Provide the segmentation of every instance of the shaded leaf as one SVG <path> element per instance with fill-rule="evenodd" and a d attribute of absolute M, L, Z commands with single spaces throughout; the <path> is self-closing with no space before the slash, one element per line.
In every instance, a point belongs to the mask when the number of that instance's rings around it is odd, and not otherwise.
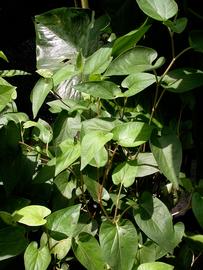
<path fill-rule="evenodd" d="M 194 30 L 190 32 L 189 39 L 190 46 L 196 51 L 201 52 L 203 52 L 203 31 L 201 30 Z"/>
<path fill-rule="evenodd" d="M 140 8 L 145 14 L 154 19 L 160 21 L 165 21 L 176 15 L 176 14 L 178 11 L 178 6 L 174 0 L 164 0 L 166 1 L 158 0 L 136 0 Z"/>
<path fill-rule="evenodd" d="M 181 17 L 183 18 L 179 18 L 174 21 L 168 20 L 163 23 L 170 28 L 172 32 L 179 33 L 179 34 L 183 32 L 185 29 L 187 25 L 188 20 L 187 19 L 186 17 Z"/>
<path fill-rule="evenodd" d="M 200 193 L 196 192 L 194 192 L 192 196 L 192 210 L 198 222 L 203 229 L 203 197 Z"/>
<path fill-rule="evenodd" d="M 121 222 L 114 224 L 108 221 L 103 222 L 100 229 L 99 236 L 102 252 L 105 259 L 112 270 L 131 270 L 134 263 L 135 257 L 137 251 L 138 243 L 137 232 L 134 226 L 130 221 L 126 220 L 122 220 Z"/>

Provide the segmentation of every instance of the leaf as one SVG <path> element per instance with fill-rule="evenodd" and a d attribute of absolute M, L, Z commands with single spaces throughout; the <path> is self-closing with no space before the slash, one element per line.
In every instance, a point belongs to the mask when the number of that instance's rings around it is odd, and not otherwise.
<path fill-rule="evenodd" d="M 138 241 L 137 232 L 133 224 L 128 220 L 122 220 L 121 222 L 114 224 L 108 221 L 104 221 L 101 226 L 99 234 L 99 238 L 103 255 L 108 264 L 112 270 L 128 270 L 132 269 L 134 262 L 138 246 Z"/>
<path fill-rule="evenodd" d="M 70 173 L 69 173 L 67 171 L 60 173 L 54 180 L 54 184 L 56 185 L 57 191 L 59 191 L 62 196 L 68 199 L 70 199 L 72 198 L 72 194 L 73 190 L 77 188 L 76 183 L 75 181 L 71 180 L 69 180 L 69 177 Z"/>
<path fill-rule="evenodd" d="M 109 65 L 112 60 L 111 54 L 112 52 L 112 48 L 104 47 L 98 50 L 86 59 L 85 62 L 83 70 L 84 75 L 85 74 L 100 74 L 104 72 Z"/>
<path fill-rule="evenodd" d="M 68 238 L 61 240 L 55 243 L 55 244 L 51 250 L 51 253 L 55 255 L 54 256 L 59 260 L 62 260 L 68 253 L 71 248 L 72 240 L 72 238 Z"/>
<path fill-rule="evenodd" d="M 16 98 L 16 87 L 13 86 L 9 84 L 10 85 L 7 85 L 1 84 L 1 80 L 0 82 L 0 112 L 6 107 L 8 103 L 12 101 L 12 100 Z"/>
<path fill-rule="evenodd" d="M 151 138 L 150 143 L 150 147 L 156 161 L 160 170 L 169 181 L 177 188 L 179 184 L 179 177 L 180 169 L 182 161 L 182 149 L 181 144 L 179 140 L 176 135 L 171 132 L 167 132 L 169 133 L 163 134 L 160 136 L 153 135 Z"/>
<path fill-rule="evenodd" d="M 49 208 L 39 205 L 30 205 L 25 207 L 24 207 L 19 210 L 15 211 L 13 214 L 15 220 L 20 223 L 30 226 L 40 226 L 45 224 L 47 220 L 43 219 L 51 213 L 51 212 Z"/>
<path fill-rule="evenodd" d="M 65 65 L 58 69 L 53 73 L 53 78 L 52 76 L 54 86 L 56 87 L 57 86 L 62 82 L 66 80 L 68 80 L 72 78 L 72 77 L 78 73 L 78 72 L 75 71 L 75 69 L 74 65 L 73 65 L 69 63 Z"/>
<path fill-rule="evenodd" d="M 184 238 L 184 240 L 186 240 L 187 245 L 193 250 L 199 252 L 201 252 L 203 249 L 203 235 L 201 234 L 194 234 L 190 235 L 186 235 Z"/>
<path fill-rule="evenodd" d="M 184 69 L 178 69 L 170 71 L 167 75 L 163 78 L 162 85 L 165 89 L 171 92 L 179 93 L 183 93 L 188 91 L 199 87 L 203 85 L 203 71 L 195 69 L 186 68 Z"/>
<path fill-rule="evenodd" d="M 146 71 L 149 70 L 154 69 L 154 67 L 152 63 L 157 57 L 157 52 L 154 50 L 150 48 L 142 46 L 136 46 L 136 47 L 129 50 L 120 55 L 114 60 L 112 61 L 104 75 L 106 76 L 119 75 L 128 75 L 133 73 Z"/>
<path fill-rule="evenodd" d="M 164 0 L 166 1 L 158 0 L 136 0 L 139 7 L 145 14 L 154 19 L 160 21 L 165 21 L 171 18 L 177 14 L 178 10 L 178 6 L 174 0 Z"/>
<path fill-rule="evenodd" d="M 91 196 L 93 200 L 97 202 L 98 204 L 99 195 L 102 189 L 102 194 L 101 196 L 102 200 L 106 200 L 106 201 L 110 199 L 110 197 L 108 191 L 98 183 L 98 182 L 91 178 L 85 175 L 83 176 L 83 180 L 87 188 L 87 189 Z"/>
<path fill-rule="evenodd" d="M 160 246 L 164 251 L 170 252 L 177 246 L 183 236 L 184 228 L 182 224 L 177 226 L 176 229 L 173 226 L 172 217 L 164 203 L 157 198 L 153 198 L 149 193 L 146 192 L 141 195 L 139 206 L 134 208 L 134 217 L 137 224 L 140 228 L 146 235 Z"/>
<path fill-rule="evenodd" d="M 55 176 L 59 174 L 61 172 L 66 169 L 80 157 L 80 144 L 79 142 L 75 144 L 73 140 L 69 139 L 63 141 L 59 146 L 61 153 L 57 154 L 56 159 L 56 165 L 55 172 Z"/>
<path fill-rule="evenodd" d="M 203 31 L 201 30 L 194 30 L 190 32 L 189 37 L 189 43 L 190 45 L 194 50 L 202 53 L 203 51 Z"/>
<path fill-rule="evenodd" d="M 200 193 L 196 192 L 194 192 L 192 196 L 192 210 L 195 216 L 195 217 L 202 228 L 203 228 L 203 197 Z"/>
<path fill-rule="evenodd" d="M 72 246 L 73 250 L 74 253 L 79 262 L 88 270 L 103 270 L 107 269 L 105 265 L 105 263 L 102 256 L 101 249 L 96 239 L 92 236 L 86 233 L 81 233 L 73 242 Z"/>
<path fill-rule="evenodd" d="M 122 81 L 122 87 L 127 88 L 128 88 L 128 90 L 124 92 L 124 96 L 129 97 L 134 95 L 140 92 L 145 89 L 149 86 L 153 84 L 156 80 L 155 75 L 148 73 L 136 73 L 128 76 Z"/>
<path fill-rule="evenodd" d="M 38 245 L 36 241 L 35 243 L 34 241 L 30 243 L 26 249 L 24 256 L 24 258 L 25 270 L 46 270 L 48 267 L 51 261 L 51 256 L 49 250 L 47 246 L 44 246 L 38 249 Z"/>
<path fill-rule="evenodd" d="M 28 121 L 24 123 L 23 128 L 28 129 L 26 128 L 35 127 L 39 130 L 39 134 L 36 135 L 37 140 L 39 138 L 43 143 L 47 144 L 51 141 L 53 136 L 53 132 L 50 125 L 45 121 L 39 118 L 38 121 L 39 122 L 29 121 Z"/>
<path fill-rule="evenodd" d="M 90 82 L 82 83 L 75 86 L 75 89 L 79 91 L 79 92 L 83 92 L 92 96 L 96 98 L 109 99 L 114 99 L 120 95 L 122 94 L 120 88 L 114 83 L 110 81 L 92 81 Z"/>
<path fill-rule="evenodd" d="M 111 132 L 114 127 L 115 127 L 118 122 L 116 121 L 111 121 L 111 119 L 108 119 L 93 118 L 86 120 L 82 122 L 82 128 L 81 132 L 85 134 L 92 131 L 102 131 L 108 133 L 106 132 Z"/>
<path fill-rule="evenodd" d="M 173 270 L 174 268 L 174 266 L 161 262 L 147 262 L 149 263 L 144 263 L 140 265 L 137 269 L 138 270 Z"/>
<path fill-rule="evenodd" d="M 80 213 L 80 210 L 81 206 L 79 203 L 78 205 L 74 205 L 54 212 L 50 215 L 47 218 L 46 228 L 51 231 L 50 232 L 52 237 L 57 240 L 65 239 L 65 238 L 74 236 L 74 230 L 76 229 Z"/>
<path fill-rule="evenodd" d="M 82 138 L 81 147 L 81 170 L 83 170 L 86 166 L 95 156 L 97 152 L 98 151 L 109 141 L 112 139 L 113 135 L 112 133 L 107 133 L 107 134 L 101 131 L 91 131 Z"/>
<path fill-rule="evenodd" d="M 34 119 L 37 115 L 39 111 L 39 110 L 44 102 L 46 97 L 53 87 L 53 82 L 51 78 L 40 78 L 32 90 L 31 94 L 32 110 Z"/>
<path fill-rule="evenodd" d="M 6 61 L 7 62 L 9 62 L 6 56 L 3 52 L 3 51 L 0 50 L 0 58 Z"/>
<path fill-rule="evenodd" d="M 179 18 L 174 21 L 168 20 L 163 23 L 170 28 L 172 32 L 178 33 L 178 34 L 182 33 L 185 29 L 187 25 L 188 20 L 187 19 L 186 17 L 181 17 L 183 18 Z"/>
<path fill-rule="evenodd" d="M 117 185 L 122 184 L 126 187 L 127 187 L 131 186 L 134 182 L 136 177 L 143 177 L 154 173 L 158 171 L 155 160 L 153 158 L 151 153 L 140 153 L 137 158 L 137 160 L 133 160 L 122 163 L 117 166 L 114 170 L 112 176 L 113 183 Z"/>
<path fill-rule="evenodd" d="M 0 76 L 3 77 L 8 77 L 19 76 L 30 75 L 32 74 L 25 71 L 19 70 L 0 70 Z"/>
<path fill-rule="evenodd" d="M 117 56 L 131 48 L 135 46 L 139 40 L 143 37 L 150 27 L 150 25 L 147 25 L 147 19 L 138 29 L 131 31 L 123 36 L 117 38 L 113 44 L 113 50 L 112 55 Z"/>
<path fill-rule="evenodd" d="M 88 163 L 92 166 L 97 168 L 104 167 L 106 164 L 108 160 L 108 153 L 105 147 L 103 147 L 98 151 L 97 151 L 95 155 L 91 161 Z"/>
<path fill-rule="evenodd" d="M 1 228 L 0 231 L 0 261 L 5 260 L 9 258 L 14 257 L 22 253 L 26 247 L 28 243 L 26 238 L 25 237 L 25 232 L 23 228 L 16 227 L 12 226 L 6 226 L 8 227 Z"/>
<path fill-rule="evenodd" d="M 137 122 L 139 121 L 135 122 L 131 122 L 123 123 L 118 125 L 112 130 L 113 136 L 113 140 L 117 141 L 118 144 L 125 147 L 133 147 L 138 146 L 146 142 L 150 137 L 152 131 L 152 127 L 149 125 L 143 122 Z"/>

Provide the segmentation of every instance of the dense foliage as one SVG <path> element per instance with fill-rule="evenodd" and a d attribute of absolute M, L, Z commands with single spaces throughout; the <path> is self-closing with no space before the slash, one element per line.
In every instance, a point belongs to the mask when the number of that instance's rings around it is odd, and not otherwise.
<path fill-rule="evenodd" d="M 0 269 L 7 269 L 17 262 L 23 262 L 26 270 L 67 269 L 79 269 L 98 270 L 102 269 L 123 270 L 146 270 L 194 269 L 202 255 L 203 245 L 203 184 L 201 179 L 195 179 L 188 167 L 186 152 L 194 147 L 192 128 L 192 114 L 195 104 L 193 92 L 203 85 L 203 69 L 185 65 L 187 57 L 194 52 L 201 55 L 203 51 L 203 31 L 194 29 L 188 32 L 187 27 L 188 20 L 181 9 L 174 0 L 136 0 L 135 5 L 144 19 L 140 26 L 126 34 L 118 36 L 112 30 L 109 15 L 96 16 L 90 9 L 70 8 L 60 8 L 35 16 L 37 67 L 36 73 L 40 76 L 31 93 L 32 111 L 34 117 L 30 117 L 24 112 L 18 111 L 16 103 L 18 89 L 10 83 L 7 77 L 18 76 L 32 76 L 28 73 L 20 70 L 2 70 L 0 74 L 0 258 Z M 168 55 L 162 55 L 153 46 L 157 47 L 157 29 L 161 29 L 158 43 L 167 48 Z M 197 226 L 193 228 L 185 225 L 184 215 L 192 209 L 191 217 Z M 0 57 L 7 61 L 6 55 L 0 50 Z M 182 34 L 184 43 L 176 44 Z"/>

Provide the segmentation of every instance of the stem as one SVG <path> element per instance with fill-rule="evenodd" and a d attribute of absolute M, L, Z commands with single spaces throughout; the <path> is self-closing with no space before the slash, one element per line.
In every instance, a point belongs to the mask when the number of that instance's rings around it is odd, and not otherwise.
<path fill-rule="evenodd" d="M 175 53 L 174 40 L 173 38 L 174 32 L 171 31 L 169 27 L 168 29 L 169 33 L 171 42 L 172 58 L 173 60 L 175 57 Z"/>
<path fill-rule="evenodd" d="M 54 96 L 59 100 L 66 106 L 69 108 L 70 108 L 63 100 L 61 96 L 53 90 L 51 91 Z"/>
<path fill-rule="evenodd" d="M 77 9 L 78 5 L 77 0 L 74 0 L 74 5 Z"/>
<path fill-rule="evenodd" d="M 89 5 L 88 0 L 81 0 L 81 7 L 85 9 L 85 8 L 89 8 Z"/>
<path fill-rule="evenodd" d="M 116 206 L 114 216 L 113 222 L 115 223 L 116 221 L 118 209 L 120 198 L 121 193 L 122 189 L 122 184 L 120 184 L 119 190 L 116 201 Z"/>

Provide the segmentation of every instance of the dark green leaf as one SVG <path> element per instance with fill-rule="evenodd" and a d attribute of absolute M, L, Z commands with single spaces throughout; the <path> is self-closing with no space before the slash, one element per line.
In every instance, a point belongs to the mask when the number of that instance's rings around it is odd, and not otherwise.
<path fill-rule="evenodd" d="M 203 31 L 201 30 L 194 30 L 190 32 L 189 39 L 190 46 L 196 51 L 201 52 L 203 52 Z"/>
<path fill-rule="evenodd" d="M 180 169 L 182 161 L 182 149 L 181 144 L 177 136 L 173 133 L 169 132 L 168 134 L 163 134 L 160 136 L 153 135 L 151 138 L 150 145 L 151 150 L 157 163 L 160 170 L 169 181 L 171 181 L 175 187 L 178 187 L 179 183 L 179 177 Z"/>
<path fill-rule="evenodd" d="M 145 14 L 154 19 L 160 21 L 165 21 L 174 16 L 175 16 L 178 11 L 178 6 L 174 0 L 164 0 L 166 1 L 158 0 L 137 0 L 137 2 L 140 8 Z"/>
<path fill-rule="evenodd" d="M 24 229 L 17 227 L 10 226 L 2 229 L 0 229 L 0 261 L 3 260 L 16 256 L 22 253 L 26 247 L 28 243 L 26 238 L 25 237 L 25 233 Z"/>
<path fill-rule="evenodd" d="M 99 234 L 99 237 L 103 255 L 108 264 L 112 270 L 131 270 L 134 263 L 135 257 L 137 251 L 138 243 L 137 232 L 132 222 L 125 220 L 121 221 L 121 222 L 114 224 L 108 221 L 104 221 L 101 226 Z"/>
<path fill-rule="evenodd" d="M 187 25 L 187 23 L 188 21 L 186 17 L 181 17 L 183 18 L 179 18 L 173 22 L 174 21 L 168 20 L 163 23 L 170 28 L 172 32 L 179 33 L 179 34 L 182 33 L 185 29 Z"/>
<path fill-rule="evenodd" d="M 192 196 L 192 210 L 198 222 L 203 229 L 203 197 L 200 193 L 196 192 L 194 192 Z"/>
<path fill-rule="evenodd" d="M 81 233 L 73 242 L 73 246 L 72 244 L 73 251 L 76 257 L 81 264 L 88 270 L 103 270 L 107 269 L 107 268 L 103 259 L 101 249 L 96 239 L 92 236 L 86 233 Z"/>
<path fill-rule="evenodd" d="M 24 257 L 25 270 L 46 270 L 48 267 L 51 261 L 51 256 L 48 247 L 46 246 L 40 247 L 38 250 L 38 246 L 37 242 L 31 242 L 27 248 L 25 252 Z"/>
<path fill-rule="evenodd" d="M 150 48 L 141 46 L 136 46 L 136 47 L 125 52 L 119 56 L 113 61 L 112 61 L 107 70 L 105 73 L 105 76 L 118 75 L 128 75 L 137 72 L 141 72 L 153 69 L 155 67 L 152 65 L 153 61 L 157 58 L 157 52 L 154 50 Z"/>

